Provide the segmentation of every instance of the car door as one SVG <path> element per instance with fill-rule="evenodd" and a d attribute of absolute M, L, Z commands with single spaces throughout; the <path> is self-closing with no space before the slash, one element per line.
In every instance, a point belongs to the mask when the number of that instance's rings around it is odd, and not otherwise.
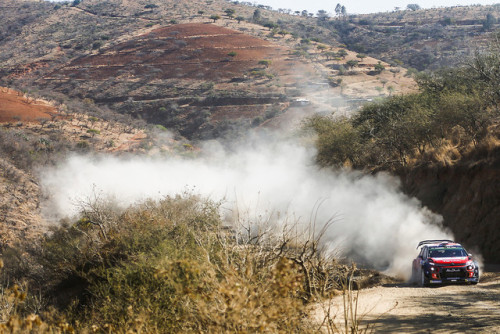
<path fill-rule="evenodd" d="M 414 258 L 413 265 L 414 270 L 419 276 L 421 273 L 421 269 L 422 271 L 423 264 L 427 256 L 427 247 L 425 246 L 423 247 L 422 247 L 419 254 L 415 260 Z"/>

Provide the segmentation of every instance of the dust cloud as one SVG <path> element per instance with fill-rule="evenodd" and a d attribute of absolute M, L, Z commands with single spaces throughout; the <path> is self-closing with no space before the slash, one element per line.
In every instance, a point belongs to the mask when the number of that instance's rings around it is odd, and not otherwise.
<path fill-rule="evenodd" d="M 41 171 L 41 185 L 48 199 L 43 204 L 45 214 L 53 219 L 75 216 L 78 209 L 77 203 L 98 191 L 100 195 L 112 198 L 124 208 L 148 198 L 157 199 L 182 193 L 188 191 L 223 202 L 221 214 L 230 218 L 235 216 L 226 213 L 244 213 L 249 221 L 265 216 L 274 217 L 274 224 L 281 224 L 290 216 L 300 224 L 309 224 L 313 219 L 317 230 L 333 218 L 333 222 L 323 239 L 325 246 L 339 254 L 371 265 L 390 274 L 408 278 L 411 270 L 411 260 L 416 254 L 415 248 L 419 240 L 452 237 L 438 226 L 441 218 L 422 207 L 418 201 L 403 194 L 398 179 L 385 174 L 367 175 L 350 171 L 319 169 L 314 162 L 315 151 L 294 140 L 284 140 L 272 135 L 259 136 L 254 134 L 229 147 L 213 142 L 206 142 L 202 148 L 203 154 L 196 158 L 169 157 L 163 158 L 100 156 L 72 156 L 55 168 L 47 168 Z"/>

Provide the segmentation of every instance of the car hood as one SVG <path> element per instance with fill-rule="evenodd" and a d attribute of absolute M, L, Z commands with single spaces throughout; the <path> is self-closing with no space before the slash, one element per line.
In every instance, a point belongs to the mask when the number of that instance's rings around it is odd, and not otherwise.
<path fill-rule="evenodd" d="M 446 264 L 461 265 L 465 265 L 469 259 L 467 258 L 469 257 L 446 257 L 444 258 L 431 258 L 430 261 L 435 263 L 436 264 Z"/>

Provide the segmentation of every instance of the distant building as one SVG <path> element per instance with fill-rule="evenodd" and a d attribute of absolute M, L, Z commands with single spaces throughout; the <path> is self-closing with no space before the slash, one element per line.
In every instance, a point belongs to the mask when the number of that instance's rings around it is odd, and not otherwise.
<path fill-rule="evenodd" d="M 311 101 L 305 98 L 297 98 L 292 101 L 292 106 L 302 106 L 309 105 Z"/>

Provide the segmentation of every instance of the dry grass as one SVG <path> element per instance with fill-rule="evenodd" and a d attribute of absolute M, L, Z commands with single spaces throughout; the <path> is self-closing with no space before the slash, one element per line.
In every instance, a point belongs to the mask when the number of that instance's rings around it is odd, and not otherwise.
<path fill-rule="evenodd" d="M 27 286 L 21 290 L 15 285 L 3 284 L 4 292 L 0 307 L 4 310 L 2 328 L 9 333 L 26 333 L 35 326 L 40 333 L 78 332 L 151 333 L 180 332 L 256 332 L 277 333 L 289 332 L 316 333 L 324 326 L 311 318 L 309 312 L 311 303 L 330 297 L 343 287 L 350 299 L 346 303 L 350 321 L 349 325 L 357 334 L 359 326 L 353 306 L 356 298 L 352 293 L 352 270 L 337 263 L 321 248 L 322 231 L 314 233 L 307 227 L 301 229 L 294 225 L 282 228 L 277 234 L 268 229 L 248 234 L 222 228 L 217 204 L 191 195 L 185 195 L 156 202 L 148 201 L 121 212 L 110 202 L 94 198 L 83 204 L 82 218 L 74 223 L 57 227 L 37 246 L 28 249 L 36 265 L 17 274 L 14 267 L 18 265 L 12 258 L 5 258 L 6 272 L 13 281 L 26 280 Z M 44 301 L 34 300 L 29 291 L 45 290 Z M 323 323 L 331 323 L 327 315 Z M 34 314 L 32 305 L 38 305 Z"/>

